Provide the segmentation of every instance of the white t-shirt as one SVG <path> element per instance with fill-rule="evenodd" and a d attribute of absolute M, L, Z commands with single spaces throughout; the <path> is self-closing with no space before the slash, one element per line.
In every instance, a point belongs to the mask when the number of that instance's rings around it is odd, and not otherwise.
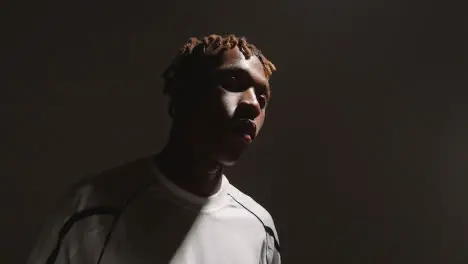
<path fill-rule="evenodd" d="M 273 221 L 270 215 L 262 206 L 230 184 L 223 174 L 221 186 L 218 192 L 207 198 L 199 197 L 180 188 L 160 173 L 150 158 L 145 158 L 109 171 L 97 177 L 92 177 L 77 185 L 69 195 L 65 198 L 52 223 L 44 232 L 30 258 L 29 264 L 57 263 L 86 264 L 90 263 L 113 264 L 141 263 L 202 264 L 262 264 L 280 264 L 280 257 L 278 239 Z"/>

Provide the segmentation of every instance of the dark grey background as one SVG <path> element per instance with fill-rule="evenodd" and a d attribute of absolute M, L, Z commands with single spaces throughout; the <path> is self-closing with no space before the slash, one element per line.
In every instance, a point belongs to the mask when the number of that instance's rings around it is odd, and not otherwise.
<path fill-rule="evenodd" d="M 159 150 L 165 142 L 170 124 L 162 91 L 160 74 L 187 38 L 212 33 L 234 33 L 246 36 L 263 51 L 279 68 L 273 79 L 273 99 L 262 135 L 237 166 L 228 171 L 231 181 L 262 203 L 275 218 L 280 235 L 284 263 L 468 263 L 468 199 L 466 174 L 468 170 L 467 38 L 466 9 L 446 1 L 418 3 L 413 1 L 367 0 L 265 1 L 146 1 L 101 1 L 13 2 L 3 4 L 2 40 L 0 77 L 5 81 L 1 91 L 1 130 L 0 235 L 1 263 L 23 263 L 30 250 L 37 234 L 59 196 L 68 185 L 87 174 L 93 174 Z"/>

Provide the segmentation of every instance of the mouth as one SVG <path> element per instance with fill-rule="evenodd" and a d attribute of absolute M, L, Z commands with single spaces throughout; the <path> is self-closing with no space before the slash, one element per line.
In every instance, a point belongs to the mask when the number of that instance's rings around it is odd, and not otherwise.
<path fill-rule="evenodd" d="M 250 142 L 254 140 L 256 136 L 256 125 L 252 120 L 248 119 L 238 119 L 234 124 L 233 128 L 233 132 L 244 140 L 248 142 Z"/>

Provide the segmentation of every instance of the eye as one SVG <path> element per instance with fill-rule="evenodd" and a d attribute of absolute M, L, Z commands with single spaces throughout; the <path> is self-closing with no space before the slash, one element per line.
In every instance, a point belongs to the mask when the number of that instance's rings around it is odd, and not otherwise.
<path fill-rule="evenodd" d="M 239 80 L 234 76 L 230 75 L 226 76 L 225 75 L 221 81 L 221 86 L 225 89 L 232 92 L 239 92 L 242 90 L 240 86 Z"/>
<path fill-rule="evenodd" d="M 236 87 L 237 83 L 237 80 L 235 76 L 226 75 L 228 76 L 223 76 L 222 81 L 221 79 L 221 84 L 224 88 L 228 90 L 232 90 Z"/>

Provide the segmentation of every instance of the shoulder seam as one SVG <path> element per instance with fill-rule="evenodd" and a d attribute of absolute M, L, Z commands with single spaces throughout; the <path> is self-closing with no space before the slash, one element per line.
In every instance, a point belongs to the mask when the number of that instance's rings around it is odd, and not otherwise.
<path fill-rule="evenodd" d="M 249 212 L 259 220 L 263 226 L 267 234 L 273 237 L 275 249 L 279 252 L 280 252 L 280 247 L 273 230 L 271 227 L 267 226 L 261 218 L 251 210 L 244 205 L 235 198 L 234 197 L 234 196 L 229 193 L 228 194 L 234 201 L 240 205 L 246 210 Z"/>
<path fill-rule="evenodd" d="M 119 210 L 117 208 L 104 206 L 95 207 L 83 210 L 75 213 L 69 217 L 60 230 L 56 245 L 55 245 L 54 249 L 49 256 L 46 262 L 47 264 L 51 263 L 55 263 L 57 257 L 61 247 L 64 237 L 73 226 L 77 222 L 92 216 L 97 215 L 110 215 L 115 217 L 119 214 Z"/>

